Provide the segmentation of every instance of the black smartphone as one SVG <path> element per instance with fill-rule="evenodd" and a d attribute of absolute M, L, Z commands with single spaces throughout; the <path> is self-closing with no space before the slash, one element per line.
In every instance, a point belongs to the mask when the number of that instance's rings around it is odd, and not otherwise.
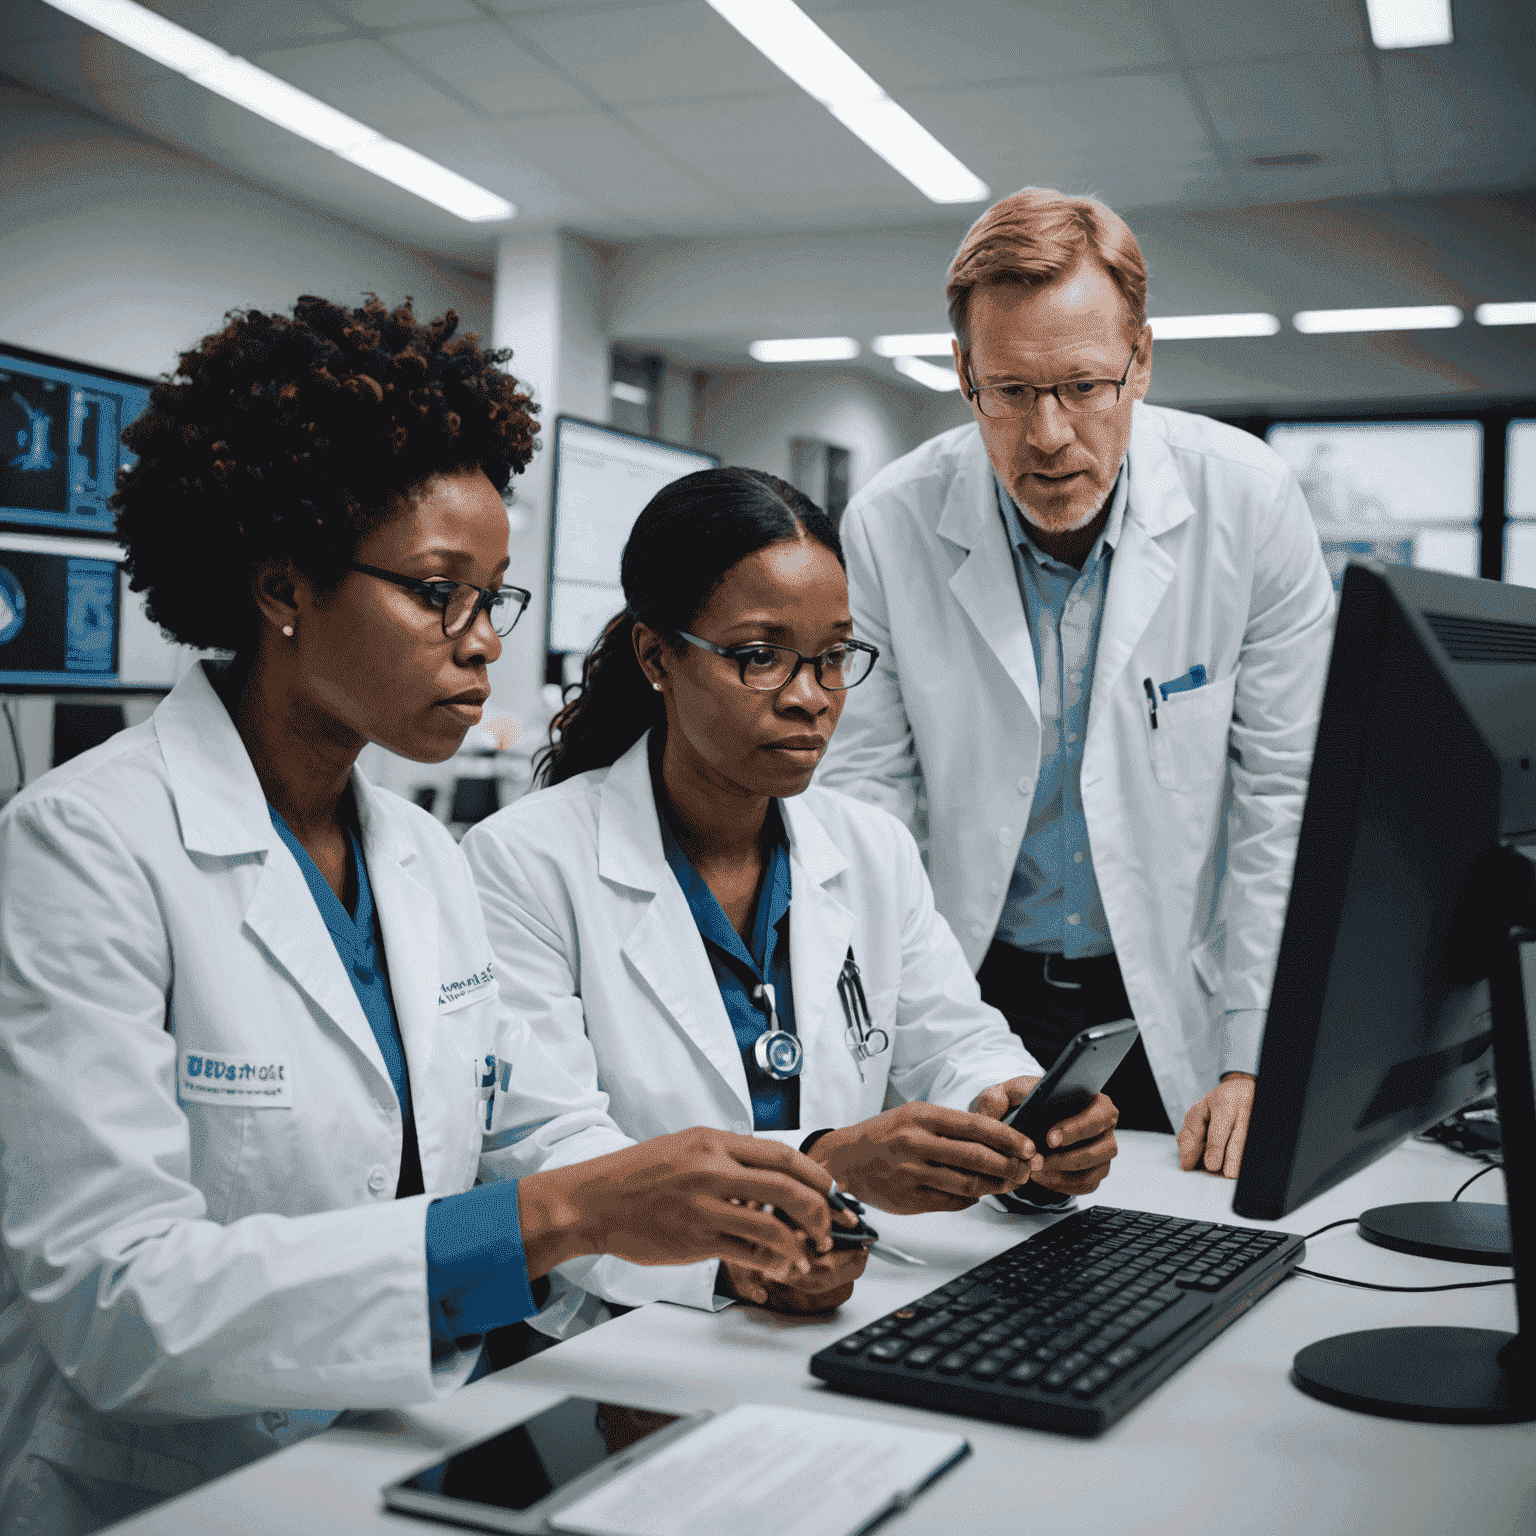
<path fill-rule="evenodd" d="M 1022 1101 L 1003 1117 L 1003 1121 L 1030 1139 L 1041 1153 L 1046 1153 L 1045 1136 L 1054 1125 L 1088 1107 L 1134 1044 L 1139 1032 L 1134 1021 L 1125 1020 L 1092 1027 L 1079 1033 L 1059 1055 L 1047 1073 Z"/>

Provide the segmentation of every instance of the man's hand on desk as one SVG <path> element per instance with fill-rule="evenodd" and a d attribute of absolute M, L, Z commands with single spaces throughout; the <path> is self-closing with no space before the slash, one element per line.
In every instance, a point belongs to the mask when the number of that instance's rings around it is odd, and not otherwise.
<path fill-rule="evenodd" d="M 1100 1093 L 1084 1110 L 1050 1128 L 1041 1166 L 1030 1174 L 1031 1182 L 1059 1193 L 1075 1195 L 1091 1193 L 1103 1181 L 1118 1150 L 1114 1132 L 1119 1112 L 1107 1096 Z M 972 1111 L 998 1119 L 1026 1097 L 1041 1079 L 1025 1075 L 985 1089 L 972 1103 Z"/>
<path fill-rule="evenodd" d="M 848 1300 L 868 1261 L 868 1249 L 835 1249 L 814 1259 L 809 1273 L 789 1282 L 764 1282 L 760 1273 L 732 1260 L 722 1260 L 716 1284 L 717 1294 L 730 1295 L 776 1312 L 799 1315 L 831 1312 Z"/>
<path fill-rule="evenodd" d="M 1227 1073 L 1216 1087 L 1189 1109 L 1177 1138 L 1182 1170 L 1192 1171 L 1199 1167 L 1235 1180 L 1239 1174 L 1256 1086 L 1256 1076 L 1247 1073 Z"/>
<path fill-rule="evenodd" d="M 965 1209 L 984 1195 L 1008 1191 L 1029 1180 L 1043 1161 L 1027 1138 L 990 1116 L 913 1101 L 849 1127 L 834 1130 L 816 1140 L 807 1155 L 830 1171 L 840 1188 L 881 1209 L 903 1214 Z"/>

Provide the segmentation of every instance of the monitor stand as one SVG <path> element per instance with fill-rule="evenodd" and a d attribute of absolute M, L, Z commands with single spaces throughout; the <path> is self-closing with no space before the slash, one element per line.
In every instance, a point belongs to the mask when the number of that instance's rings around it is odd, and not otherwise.
<path fill-rule="evenodd" d="M 1536 1160 L 1536 925 L 1511 929 L 1509 942 L 1498 947 L 1490 975 L 1494 1046 L 1504 1144 L 1509 1260 L 1515 1267 L 1516 1334 L 1460 1327 L 1413 1327 L 1360 1331 L 1319 1341 L 1295 1355 L 1292 1378 L 1301 1389 L 1318 1399 L 1368 1414 L 1436 1423 L 1523 1423 L 1536 1421 L 1536 1184 L 1531 1183 Z M 1392 1212 L 1436 1207 L 1383 1207 L 1369 1215 L 1388 1217 L 1379 1227 L 1396 1224 Z M 1531 890 L 1529 866 L 1524 887 Z"/>
<path fill-rule="evenodd" d="M 1438 1259 L 1486 1265 L 1509 1266 L 1514 1262 L 1507 1206 L 1498 1203 L 1437 1201 L 1388 1205 L 1367 1210 L 1358 1218 L 1359 1233 L 1370 1241 L 1393 1250 Z"/>

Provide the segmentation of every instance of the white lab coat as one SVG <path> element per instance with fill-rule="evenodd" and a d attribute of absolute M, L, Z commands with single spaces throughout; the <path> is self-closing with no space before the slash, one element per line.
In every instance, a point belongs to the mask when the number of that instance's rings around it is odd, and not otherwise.
<path fill-rule="evenodd" d="M 1137 403 L 1129 448 L 1129 500 L 1104 602 L 1081 779 L 1092 860 L 1126 987 L 1164 1103 L 1174 1123 L 1229 1070 L 1257 1071 L 1260 1029 L 1228 1022 L 1227 1010 L 1265 1010 L 1281 934 L 1333 628 L 1333 596 L 1314 525 L 1295 479 L 1276 454 L 1250 435 L 1203 418 Z M 928 867 L 937 901 L 976 969 L 993 939 L 1027 823 L 1041 758 L 1039 686 L 1031 640 L 997 500 L 992 468 L 978 429 L 970 424 L 939 436 L 880 472 L 852 501 L 842 524 L 855 633 L 881 648 L 875 674 L 853 691 L 816 780 L 885 807 L 913 825 L 926 790 Z M 1209 683 L 1158 702 L 1158 729 L 1152 730 L 1143 679 L 1163 684 L 1196 665 L 1207 667 Z"/>
<path fill-rule="evenodd" d="M 578 1083 L 605 1091 L 611 1116 L 637 1141 L 697 1125 L 751 1133 L 752 1110 L 743 1062 L 697 924 L 665 857 L 649 768 L 647 734 L 615 764 L 524 798 L 473 828 L 462 845 L 480 890 L 501 985 L 551 1055 Z M 964 1110 L 984 1087 L 1039 1069 L 997 1011 L 985 1004 L 955 937 L 937 912 L 913 837 L 891 815 L 833 792 L 817 789 L 781 803 L 791 862 L 790 959 L 796 1031 L 804 1047 L 798 1130 L 757 1133 L 796 1146 L 811 1130 L 855 1124 L 892 1104 L 920 1099 Z M 851 945 L 875 1025 L 889 1035 L 890 1048 L 860 1066 L 849 1049 L 837 981 Z M 716 1267 L 712 1263 L 679 1280 L 666 1299 L 708 1306 Z"/>
<path fill-rule="evenodd" d="M 283 1410 L 404 1405 L 444 1395 L 463 1383 L 476 1358 L 469 1352 L 431 1361 L 423 1226 L 431 1197 L 626 1146 L 596 1095 L 561 1073 L 500 1000 L 475 888 L 449 835 L 423 811 L 352 778 L 410 1078 L 426 1195 L 395 1201 L 403 1123 L 385 1063 L 298 864 L 272 829 L 263 793 L 232 721 L 200 667 L 191 670 L 149 721 L 51 773 L 10 804 L 0 819 L 0 1229 L 0 1527 L 9 1533 L 72 1533 L 184 1490 L 316 1428 Z M 482 1083 L 487 1055 L 510 1070 L 510 1089 L 495 1094 L 489 1136 Z M 235 1066 L 234 1079 L 192 1076 L 192 1058 Z"/>

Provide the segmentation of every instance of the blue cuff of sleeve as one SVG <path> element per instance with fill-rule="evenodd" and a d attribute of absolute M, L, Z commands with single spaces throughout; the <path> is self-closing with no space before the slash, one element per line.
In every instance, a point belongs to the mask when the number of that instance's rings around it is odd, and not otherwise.
<path fill-rule="evenodd" d="M 1267 1010 L 1259 1009 L 1229 1010 L 1224 1014 L 1223 1033 L 1218 1058 L 1220 1064 L 1218 1077 L 1233 1072 L 1242 1072 L 1256 1076 L 1267 1018 Z"/>
<path fill-rule="evenodd" d="M 433 1202 L 425 1216 L 428 1307 L 434 1358 L 457 1347 L 456 1341 L 471 1339 L 498 1327 L 533 1316 L 539 1310 L 531 1292 L 521 1237 L 517 1180 L 500 1180 Z"/>

